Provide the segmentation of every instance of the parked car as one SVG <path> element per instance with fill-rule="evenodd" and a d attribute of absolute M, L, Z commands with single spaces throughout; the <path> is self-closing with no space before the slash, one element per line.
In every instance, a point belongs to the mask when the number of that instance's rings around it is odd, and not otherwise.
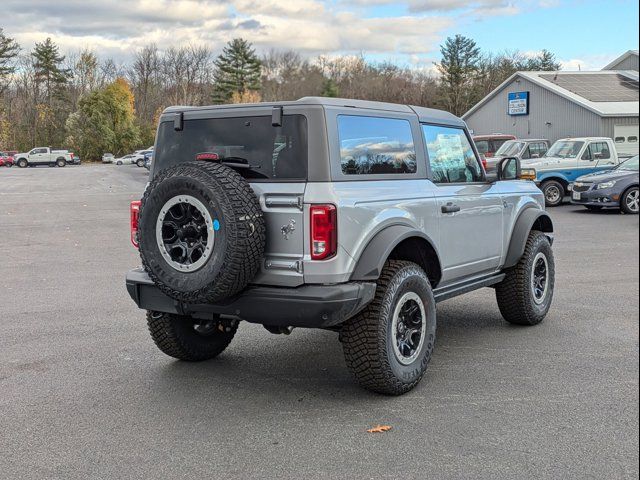
<path fill-rule="evenodd" d="M 152 164 L 153 152 L 151 151 L 144 155 L 144 167 L 148 170 L 150 170 Z"/>
<path fill-rule="evenodd" d="M 138 150 L 133 153 L 134 159 L 134 163 L 139 167 L 144 167 L 145 165 L 145 156 L 154 152 L 151 150 Z"/>
<path fill-rule="evenodd" d="M 136 160 L 137 158 L 134 154 L 131 154 L 116 158 L 111 162 L 116 164 L 117 165 L 125 165 L 125 164 L 129 165 L 136 164 Z"/>
<path fill-rule="evenodd" d="M 552 207 L 561 204 L 569 190 L 569 185 L 579 177 L 583 175 L 609 169 L 620 164 L 612 138 L 602 137 L 581 137 L 561 139 L 554 143 L 547 152 L 545 156 L 539 159 L 527 161 L 526 166 L 536 170 L 536 180 L 545 196 L 546 205 Z"/>
<path fill-rule="evenodd" d="M 13 156 L 8 154 L 8 152 L 0 152 L 0 167 L 4 166 L 8 167 L 12 167 L 14 164 L 14 158 Z"/>
<path fill-rule="evenodd" d="M 81 159 L 78 155 L 73 152 L 70 152 L 71 158 L 71 162 L 70 160 L 69 164 L 76 165 L 80 165 L 81 163 Z"/>
<path fill-rule="evenodd" d="M 104 153 L 102 156 L 102 163 L 114 163 L 115 157 L 112 153 Z"/>
<path fill-rule="evenodd" d="M 26 153 L 18 153 L 14 158 L 15 163 L 22 168 L 33 166 L 43 165 L 63 167 L 70 163 L 73 163 L 73 154 L 66 150 L 55 150 L 48 147 L 37 147 Z"/>
<path fill-rule="evenodd" d="M 495 174 L 496 166 L 501 159 L 509 157 L 516 157 L 520 159 L 523 165 L 527 164 L 529 160 L 534 160 L 544 156 L 550 147 L 550 141 L 545 139 L 518 139 L 516 140 L 508 140 L 496 151 L 493 157 L 487 159 L 485 167 L 488 173 Z"/>
<path fill-rule="evenodd" d="M 261 324 L 271 333 L 290 333 L 293 327 L 321 328 L 338 332 L 347 364 L 363 388 L 395 396 L 411 390 L 424 375 L 436 342 L 436 302 L 483 287 L 495 287 L 498 306 L 506 321 L 520 325 L 536 325 L 544 319 L 551 305 L 554 290 L 553 223 L 544 209 L 544 196 L 532 181 L 520 181 L 520 160 L 508 157 L 498 167 L 498 181 L 488 182 L 464 121 L 448 113 L 432 109 L 345 99 L 306 98 L 293 102 L 246 106 L 168 108 L 161 116 L 153 171 L 142 200 L 130 204 L 131 241 L 139 250 L 143 267 L 128 272 L 125 286 L 140 309 L 147 310 L 147 324 L 156 346 L 167 355 L 190 362 L 215 358 L 230 344 L 241 320 Z"/>
<path fill-rule="evenodd" d="M 496 134 L 484 135 L 476 135 L 472 137 L 479 153 L 484 156 L 487 160 L 493 157 L 500 147 L 507 141 L 517 139 L 514 135 L 501 134 L 497 133 Z"/>
<path fill-rule="evenodd" d="M 639 162 L 640 156 L 636 155 L 610 170 L 590 174 L 579 177 L 571 186 L 572 195 L 571 204 L 582 205 L 591 210 L 599 210 L 603 208 L 619 208 L 624 212 L 630 214 L 638 214 L 639 210 Z"/>

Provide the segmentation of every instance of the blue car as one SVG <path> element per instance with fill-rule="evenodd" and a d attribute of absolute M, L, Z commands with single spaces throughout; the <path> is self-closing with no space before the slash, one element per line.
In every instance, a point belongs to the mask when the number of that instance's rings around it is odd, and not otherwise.
<path fill-rule="evenodd" d="M 603 208 L 619 208 L 624 212 L 630 214 L 638 214 L 639 208 L 639 156 L 636 155 L 612 169 L 606 171 L 589 174 L 580 177 L 571 185 L 572 195 L 571 203 L 584 206 L 591 210 L 599 210 Z"/>

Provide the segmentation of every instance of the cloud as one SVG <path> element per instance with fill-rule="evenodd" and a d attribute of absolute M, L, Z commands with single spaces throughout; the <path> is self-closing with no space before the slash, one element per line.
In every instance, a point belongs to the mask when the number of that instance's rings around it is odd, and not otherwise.
<path fill-rule="evenodd" d="M 25 50 L 30 50 L 34 43 L 50 37 L 65 51 L 86 47 L 94 49 L 103 56 L 108 55 L 124 61 L 136 50 L 152 42 L 162 50 L 172 46 L 189 44 L 206 45 L 216 51 L 233 38 L 241 36 L 252 42 L 258 51 L 274 48 L 293 48 L 309 55 L 333 53 L 422 54 L 436 50 L 447 29 L 453 26 L 455 21 L 452 17 L 419 15 L 372 18 L 363 18 L 357 8 L 320 0 L 285 1 L 281 0 L 82 0 L 2 0 L 5 17 L 13 20 L 4 30 L 19 41 Z"/>

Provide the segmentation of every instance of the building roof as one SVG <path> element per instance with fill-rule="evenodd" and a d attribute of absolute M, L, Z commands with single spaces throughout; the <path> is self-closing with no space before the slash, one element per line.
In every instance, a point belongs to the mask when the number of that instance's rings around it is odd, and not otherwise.
<path fill-rule="evenodd" d="M 610 70 L 617 65 L 625 60 L 630 56 L 634 56 L 638 57 L 639 55 L 639 51 L 637 50 L 628 50 L 628 51 L 618 57 L 601 69 L 604 71 L 609 70 Z"/>
<path fill-rule="evenodd" d="M 638 116 L 639 112 L 638 77 L 638 71 L 609 71 L 581 72 L 559 71 L 555 72 L 543 71 L 521 71 L 515 73 L 463 115 L 463 119 L 467 118 L 514 81 L 518 77 L 523 78 L 603 117 L 615 117 Z"/>

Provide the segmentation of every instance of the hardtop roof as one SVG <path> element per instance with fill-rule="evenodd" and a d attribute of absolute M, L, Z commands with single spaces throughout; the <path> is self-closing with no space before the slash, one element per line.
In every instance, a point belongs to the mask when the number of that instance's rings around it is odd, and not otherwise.
<path fill-rule="evenodd" d="M 299 106 L 307 105 L 362 110 L 371 110 L 404 113 L 415 113 L 421 122 L 437 123 L 461 126 L 466 125 L 461 119 L 450 113 L 442 110 L 383 102 L 351 99 L 322 97 L 313 97 L 309 96 L 293 101 L 270 102 L 247 104 L 235 104 L 200 106 L 172 106 L 165 109 L 163 114 L 196 111 L 226 110 L 244 108 L 253 108 Z"/>

